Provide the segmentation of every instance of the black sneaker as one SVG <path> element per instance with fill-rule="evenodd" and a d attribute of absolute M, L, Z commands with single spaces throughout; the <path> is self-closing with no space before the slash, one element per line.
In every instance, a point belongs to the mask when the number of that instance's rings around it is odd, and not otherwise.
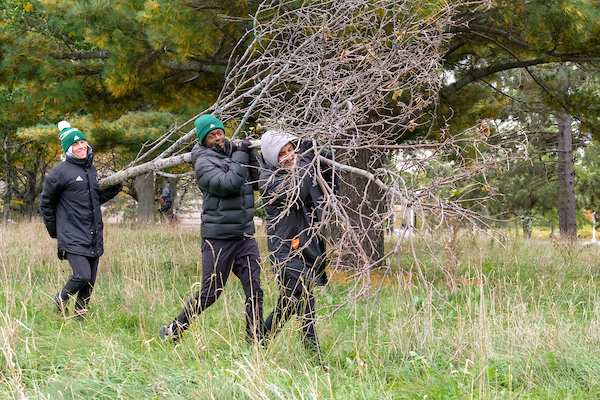
<path fill-rule="evenodd" d="M 63 300 L 60 295 L 60 292 L 51 297 L 56 307 L 58 312 L 66 316 L 68 315 L 68 310 L 67 306 L 68 304 L 68 300 Z"/>
<path fill-rule="evenodd" d="M 159 336 L 161 340 L 166 340 L 170 339 L 175 342 L 178 342 L 180 337 L 179 337 L 182 330 L 176 322 L 174 322 L 169 324 L 162 327 L 159 331 Z"/>

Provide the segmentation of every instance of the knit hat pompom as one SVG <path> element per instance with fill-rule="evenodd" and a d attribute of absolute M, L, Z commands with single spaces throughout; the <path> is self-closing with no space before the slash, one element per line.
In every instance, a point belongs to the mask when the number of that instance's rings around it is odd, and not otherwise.
<path fill-rule="evenodd" d="M 221 129 L 225 132 L 225 128 L 222 122 L 214 116 L 210 114 L 204 114 L 197 118 L 195 122 L 196 134 L 199 141 L 202 144 L 205 138 L 209 132 L 215 129 Z"/>
<path fill-rule="evenodd" d="M 73 144 L 82 140 L 87 140 L 85 136 L 78 129 L 71 127 L 70 123 L 66 121 L 62 121 L 58 123 L 59 134 L 59 138 L 61 141 L 62 147 L 65 153 Z"/>

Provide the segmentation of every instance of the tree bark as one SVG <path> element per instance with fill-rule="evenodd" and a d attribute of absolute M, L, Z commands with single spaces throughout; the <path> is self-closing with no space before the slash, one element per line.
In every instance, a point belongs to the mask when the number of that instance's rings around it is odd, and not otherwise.
<path fill-rule="evenodd" d="M 36 212 L 37 210 L 36 201 L 43 189 L 47 165 L 44 152 L 36 149 L 32 149 L 34 159 L 32 164 L 24 171 L 25 179 L 22 198 L 21 199 L 24 204 L 24 212 L 26 220 L 31 220 Z"/>
<path fill-rule="evenodd" d="M 575 180 L 572 139 L 572 117 L 566 113 L 561 112 L 558 117 L 558 149 L 559 163 L 558 168 L 559 200 L 559 225 L 560 233 L 562 238 L 575 239 L 577 236 L 576 211 L 575 194 Z"/>
<path fill-rule="evenodd" d="M 38 195 L 40 194 L 37 190 L 37 178 L 38 166 L 37 161 L 34 164 L 34 168 L 27 171 L 25 175 L 26 175 L 26 184 L 25 184 L 23 200 L 24 204 L 24 212 L 26 220 L 32 220 L 35 208 L 35 201 Z"/>
<path fill-rule="evenodd" d="M 175 202 L 177 195 L 177 190 L 178 178 L 166 178 L 172 202 L 172 208 L 174 212 L 175 210 Z"/>
<path fill-rule="evenodd" d="M 135 180 L 138 196 L 137 222 L 141 224 L 149 223 L 152 219 L 153 214 L 154 196 L 154 174 L 151 172 L 146 174 L 138 176 Z"/>
<path fill-rule="evenodd" d="M 380 260 L 384 252 L 384 227 L 382 219 L 386 212 L 385 208 L 390 206 L 381 201 L 386 197 L 382 189 L 375 184 L 367 177 L 347 171 L 342 171 L 340 180 L 339 197 L 346 199 L 345 209 L 353 227 L 357 232 L 361 232 L 360 243 L 362 249 L 369 260 L 361 260 L 357 254 L 348 252 L 340 255 L 341 264 L 351 269 L 357 269 L 361 267 L 360 263 L 368 262 L 375 263 Z M 359 149 L 353 158 L 346 160 L 346 164 L 360 168 L 371 170 L 383 167 L 385 161 L 374 156 L 373 152 L 368 149 Z M 333 231 L 333 237 L 341 237 L 341 232 Z"/>
<path fill-rule="evenodd" d="M 187 162 L 187 163 L 191 163 L 191 153 L 186 153 L 164 158 L 157 158 L 148 162 L 125 169 L 115 173 L 99 181 L 99 187 L 101 190 L 129 179 L 135 178 L 142 175 L 156 171 L 159 171 L 169 167 L 177 166 Z"/>
<path fill-rule="evenodd" d="M 3 147 L 4 153 L 4 164 L 5 168 L 4 181 L 6 185 L 6 190 L 3 203 L 3 219 L 6 223 L 10 217 L 10 212 L 12 197 L 12 184 L 13 180 L 12 171 L 12 155 L 10 135 L 10 128 L 5 128 L 4 133 Z"/>

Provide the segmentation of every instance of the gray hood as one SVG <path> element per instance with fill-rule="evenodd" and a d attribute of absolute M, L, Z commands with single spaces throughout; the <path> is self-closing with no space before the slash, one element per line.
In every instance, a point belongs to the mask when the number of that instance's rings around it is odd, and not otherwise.
<path fill-rule="evenodd" d="M 288 143 L 294 140 L 299 140 L 296 136 L 275 130 L 268 130 L 261 138 L 261 150 L 263 158 L 267 164 L 273 167 L 282 167 L 278 160 L 281 149 Z"/>

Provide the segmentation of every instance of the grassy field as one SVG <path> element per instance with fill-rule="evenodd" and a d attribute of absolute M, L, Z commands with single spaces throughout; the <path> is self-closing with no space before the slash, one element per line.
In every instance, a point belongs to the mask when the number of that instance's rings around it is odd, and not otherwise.
<path fill-rule="evenodd" d="M 0 329 L 1 333 L 0 398 L 29 399 L 509 399 L 600 399 L 600 306 L 598 284 L 600 245 L 569 245 L 545 239 L 499 243 L 484 239 L 464 241 L 456 251 L 459 261 L 455 270 L 459 287 L 453 291 L 432 267 L 427 272 L 436 289 L 429 295 L 416 280 L 406 286 L 396 273 L 385 281 L 378 296 L 352 302 L 318 323 L 324 363 L 330 368 L 328 374 L 300 343 L 296 320 L 289 323 L 267 350 L 249 346 L 244 339 L 242 288 L 235 278 L 228 283 L 223 298 L 197 319 L 179 345 L 158 340 L 157 330 L 178 313 L 200 281 L 200 236 L 195 232 L 161 227 L 139 228 L 123 225 L 108 225 L 105 230 L 105 249 L 89 316 L 85 319 L 64 318 L 56 313 L 50 297 L 62 287 L 71 272 L 67 262 L 57 260 L 55 244 L 39 221 L 0 227 Z M 336 278 L 328 287 L 318 289 L 317 300 L 323 316 L 346 299 L 353 282 Z M 273 278 L 264 270 L 265 314 L 272 309 L 277 296 Z M 400 262 L 405 270 L 412 264 L 408 253 Z"/>

